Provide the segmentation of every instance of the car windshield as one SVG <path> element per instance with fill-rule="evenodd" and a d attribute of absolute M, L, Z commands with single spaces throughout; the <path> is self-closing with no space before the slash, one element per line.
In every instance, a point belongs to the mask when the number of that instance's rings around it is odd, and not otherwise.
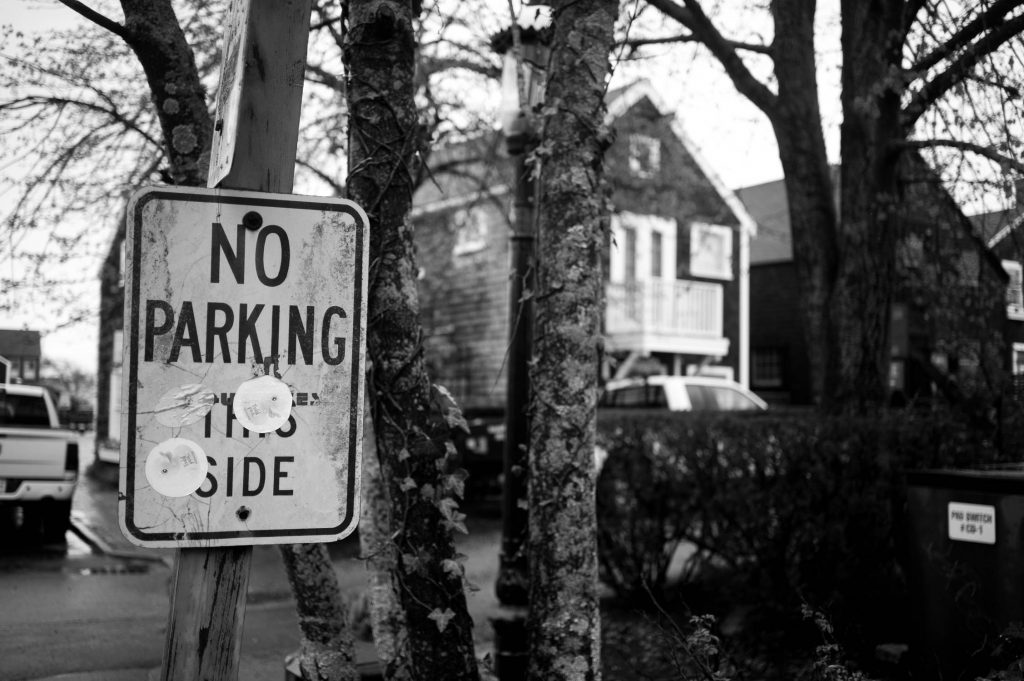
<path fill-rule="evenodd" d="M 751 398 L 739 391 L 729 386 L 687 385 L 686 388 L 694 411 L 709 411 L 713 410 L 730 411 L 756 410 L 760 407 Z"/>
<path fill-rule="evenodd" d="M 50 427 L 50 422 L 49 416 L 44 399 L 40 396 L 14 395 L 0 392 L 0 425 L 11 425 L 31 427 Z"/>

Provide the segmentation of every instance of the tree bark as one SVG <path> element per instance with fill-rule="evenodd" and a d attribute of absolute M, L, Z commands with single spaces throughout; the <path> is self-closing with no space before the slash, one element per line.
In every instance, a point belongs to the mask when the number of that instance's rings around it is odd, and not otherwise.
<path fill-rule="evenodd" d="M 184 35 L 170 2 L 145 0 L 121 0 L 125 21 L 122 36 L 135 53 L 144 70 L 160 124 L 169 166 L 169 176 L 174 185 L 205 186 L 213 131 L 212 121 L 207 109 L 206 91 L 199 78 L 194 55 Z"/>
<path fill-rule="evenodd" d="M 894 142 L 903 136 L 900 121 L 900 100 L 904 86 L 899 70 L 904 32 L 903 2 L 870 2 L 842 0 L 842 96 L 840 229 L 841 250 L 831 307 L 832 321 L 836 328 L 837 352 L 832 397 L 836 403 L 860 411 L 884 405 L 887 392 L 888 336 L 894 282 L 896 246 L 899 238 L 896 213 L 898 166 Z"/>
<path fill-rule="evenodd" d="M 833 383 L 835 335 L 829 315 L 831 293 L 837 264 L 837 220 L 833 182 L 828 164 L 818 100 L 814 46 L 814 25 L 815 3 L 802 0 L 777 0 L 772 6 L 776 35 L 773 46 L 779 92 L 774 106 L 767 111 L 777 139 L 788 201 L 794 264 L 797 272 L 802 326 L 809 357 L 812 396 L 815 402 L 827 401 L 827 386 Z"/>
<path fill-rule="evenodd" d="M 392 499 L 393 538 L 397 560 L 394 574 L 405 614 L 413 679 L 479 679 L 472 638 L 472 622 L 466 606 L 463 567 L 456 556 L 452 530 L 466 531 L 456 498 L 461 495 L 463 478 L 455 469 L 455 450 L 450 441 L 449 428 L 462 417 L 446 392 L 431 384 L 424 364 L 412 227 L 409 217 L 413 193 L 414 161 L 420 140 L 414 96 L 415 45 L 414 20 L 420 5 L 396 0 L 352 0 L 348 5 L 345 57 L 349 75 L 349 194 L 367 212 L 371 223 L 368 351 L 373 363 L 372 394 L 375 402 L 374 421 L 381 472 Z"/>
<path fill-rule="evenodd" d="M 289 579 L 296 601 L 302 638 L 300 646 L 300 668 L 304 681 L 354 681 L 359 678 L 355 665 L 353 637 L 347 623 L 346 606 L 342 598 L 337 578 L 325 544 L 297 544 L 280 546 Z"/>
<path fill-rule="evenodd" d="M 600 679 L 600 622 L 596 541 L 594 452 L 602 292 L 602 252 L 607 215 L 607 198 L 603 180 L 603 155 L 612 137 L 605 123 L 605 88 L 618 3 L 613 0 L 560 1 L 556 2 L 541 146 L 537 154 L 541 157 L 536 318 L 529 473 L 530 656 L 528 679 Z"/>
<path fill-rule="evenodd" d="M 392 527 L 391 502 L 388 487 L 382 477 L 370 402 L 368 398 L 364 418 L 363 441 L 363 469 L 361 483 L 362 502 L 359 535 L 361 549 L 369 575 L 369 611 L 375 647 L 385 671 L 385 678 L 394 681 L 410 679 L 412 667 L 405 630 L 405 619 L 395 578 L 397 563 L 396 547 L 389 535 Z"/>

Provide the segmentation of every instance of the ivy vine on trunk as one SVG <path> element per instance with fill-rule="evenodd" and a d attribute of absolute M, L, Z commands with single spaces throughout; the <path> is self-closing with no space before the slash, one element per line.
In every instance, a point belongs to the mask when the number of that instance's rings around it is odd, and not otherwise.
<path fill-rule="evenodd" d="M 367 347 L 372 366 L 370 385 L 379 465 L 392 502 L 390 537 L 396 543 L 394 572 L 404 613 L 410 660 L 406 669 L 388 668 L 388 678 L 476 680 L 479 676 L 464 589 L 464 567 L 454 548 L 453 531 L 466 531 L 456 498 L 461 497 L 464 475 L 455 468 L 455 450 L 450 441 L 450 427 L 462 419 L 447 391 L 431 384 L 424 363 L 412 226 L 410 218 L 417 155 L 422 139 L 414 100 L 415 38 L 414 21 L 420 10 L 419 3 L 393 0 L 351 0 L 347 3 L 345 55 L 348 77 L 349 133 L 349 196 L 363 207 L 370 219 L 370 261 Z"/>

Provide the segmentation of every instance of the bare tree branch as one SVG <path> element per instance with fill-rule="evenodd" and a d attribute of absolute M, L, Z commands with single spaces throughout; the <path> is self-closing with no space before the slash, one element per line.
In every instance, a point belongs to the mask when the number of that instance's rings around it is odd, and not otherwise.
<path fill-rule="evenodd" d="M 63 4 L 83 17 L 101 27 L 120 37 L 127 43 L 131 43 L 132 37 L 125 27 L 92 9 L 78 0 L 58 0 Z"/>
<path fill-rule="evenodd" d="M 738 54 L 733 42 L 724 37 L 695 0 L 684 0 L 685 6 L 677 4 L 674 0 L 647 0 L 649 4 L 690 30 L 694 36 L 707 47 L 722 64 L 737 90 L 771 118 L 777 105 L 777 96 L 751 73 Z"/>
<path fill-rule="evenodd" d="M 987 30 L 994 28 L 1003 21 L 1003 17 L 1012 10 L 1024 5 L 1024 0 L 997 0 L 989 8 L 963 27 L 953 35 L 915 63 L 910 69 L 915 72 L 923 73 L 937 65 L 943 60 L 948 58 L 958 50 L 966 46 L 973 40 Z"/>
<path fill-rule="evenodd" d="M 693 34 L 692 33 L 679 35 L 640 39 L 626 40 L 623 44 L 633 50 L 643 46 L 652 45 L 669 44 L 693 42 L 703 42 Z M 752 43 L 747 43 L 738 41 L 726 40 L 725 42 L 735 50 L 741 50 L 769 56 L 773 55 L 772 47 L 767 45 Z"/>
<path fill-rule="evenodd" d="M 1012 157 L 1003 154 L 992 147 L 969 142 L 951 139 L 931 139 L 927 140 L 902 140 L 895 146 L 900 149 L 921 149 L 937 147 L 944 147 L 953 148 L 983 156 L 1005 167 L 1012 169 L 1024 175 L 1024 163 Z"/>
<path fill-rule="evenodd" d="M 906 131 L 910 130 L 924 112 L 939 99 L 967 77 L 971 69 L 984 57 L 990 54 L 1004 44 L 1024 31 L 1024 13 L 1001 24 L 976 42 L 951 63 L 948 67 L 922 86 L 913 96 L 902 112 L 901 121 Z"/>

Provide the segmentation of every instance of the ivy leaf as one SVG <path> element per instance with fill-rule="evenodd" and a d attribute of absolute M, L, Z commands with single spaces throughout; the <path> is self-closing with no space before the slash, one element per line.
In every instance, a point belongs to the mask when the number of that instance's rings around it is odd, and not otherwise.
<path fill-rule="evenodd" d="M 407 492 L 411 490 L 416 490 L 417 486 L 416 482 L 410 477 L 406 477 L 402 482 L 400 488 L 403 492 Z"/>
<path fill-rule="evenodd" d="M 429 619 L 434 620 L 437 625 L 439 632 L 444 632 L 448 623 L 456 614 L 449 608 L 447 608 L 442 612 L 439 608 L 435 608 L 428 616 Z"/>
<path fill-rule="evenodd" d="M 399 461 L 403 462 L 409 459 L 411 455 L 407 448 L 403 448 L 398 454 Z"/>
<path fill-rule="evenodd" d="M 454 499 L 450 497 L 444 497 L 437 502 L 437 506 L 445 519 L 444 524 L 449 528 L 464 534 L 468 534 L 468 530 L 464 523 L 466 515 L 458 511 L 458 502 Z"/>
<path fill-rule="evenodd" d="M 445 387 L 437 384 L 432 384 L 431 389 L 431 396 L 432 400 L 437 407 L 445 421 L 449 429 L 459 428 L 469 435 L 470 430 L 460 408 L 451 394 Z"/>
<path fill-rule="evenodd" d="M 458 579 L 462 577 L 462 567 L 457 560 L 449 559 L 442 560 L 443 571 L 451 577 Z"/>

